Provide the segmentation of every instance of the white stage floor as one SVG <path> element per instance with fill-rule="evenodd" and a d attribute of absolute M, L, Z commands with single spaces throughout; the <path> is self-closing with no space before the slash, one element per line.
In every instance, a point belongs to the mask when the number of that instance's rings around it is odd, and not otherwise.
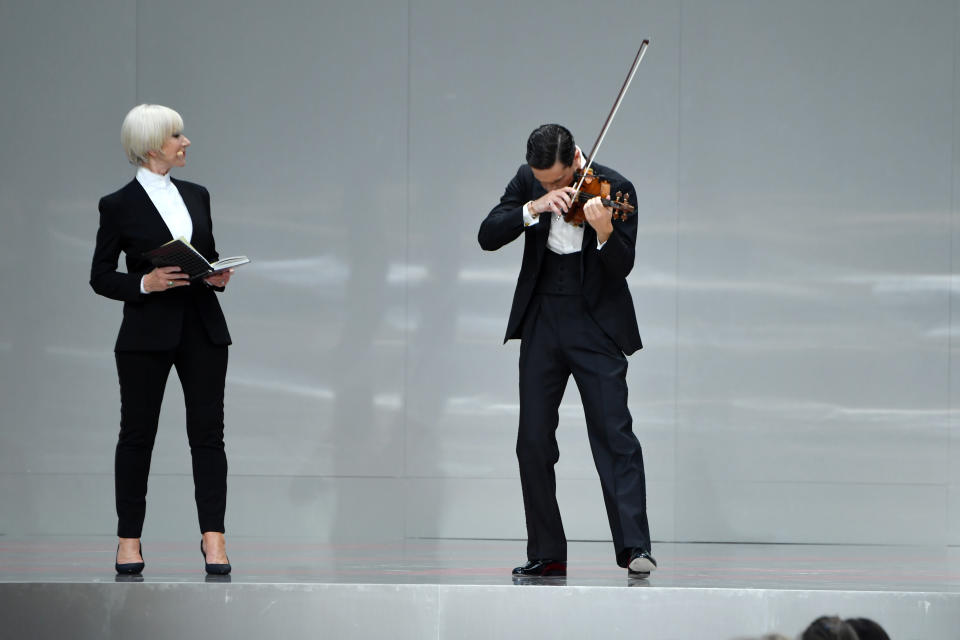
<path fill-rule="evenodd" d="M 895 638 L 960 638 L 960 548 L 726 544 L 656 544 L 653 551 L 661 567 L 647 580 L 630 579 L 614 562 L 610 543 L 570 542 L 568 577 L 515 584 L 509 570 L 524 561 L 524 541 L 412 540 L 378 544 L 328 544 L 299 539 L 272 540 L 228 538 L 228 551 L 235 570 L 228 580 L 206 579 L 197 541 L 143 540 L 146 568 L 141 579 L 117 578 L 112 569 L 114 538 L 0 540 L 0 636 L 24 638 L 193 637 L 219 637 L 449 638 L 536 637 L 569 638 L 749 638 L 776 631 L 793 638 L 815 617 L 825 614 L 874 618 Z"/>

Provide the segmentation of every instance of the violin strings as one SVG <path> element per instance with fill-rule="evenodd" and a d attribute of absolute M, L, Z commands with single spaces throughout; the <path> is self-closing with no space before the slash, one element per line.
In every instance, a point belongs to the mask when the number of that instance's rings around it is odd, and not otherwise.
<path fill-rule="evenodd" d="M 602 200 L 606 206 L 612 206 L 625 205 L 629 206 L 628 203 L 615 200 L 611 199 L 608 197 L 602 197 Z M 595 196 L 582 191 L 578 191 L 577 194 L 577 202 L 586 202 Z"/>

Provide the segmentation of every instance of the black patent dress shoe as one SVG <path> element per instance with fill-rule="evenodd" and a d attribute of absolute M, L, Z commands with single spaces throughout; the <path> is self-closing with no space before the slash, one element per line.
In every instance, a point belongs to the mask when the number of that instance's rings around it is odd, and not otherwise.
<path fill-rule="evenodd" d="M 628 565 L 628 576 L 643 578 L 649 576 L 651 572 L 657 568 L 657 563 L 650 553 L 641 549 L 634 549 L 630 557 Z"/>
<path fill-rule="evenodd" d="M 142 545 L 139 545 L 139 555 L 141 556 L 141 562 L 125 563 L 119 563 L 115 561 L 115 569 L 117 574 L 124 575 L 136 575 L 141 574 L 146 564 L 142 560 L 143 559 L 142 550 Z M 118 543 L 117 552 L 117 556 L 119 552 L 119 545 Z"/>
<path fill-rule="evenodd" d="M 218 575 L 222 576 L 230 573 L 232 569 L 230 562 L 223 564 L 215 564 L 207 563 L 202 539 L 200 545 L 202 556 L 203 554 L 205 565 L 205 570 L 208 575 Z"/>
<path fill-rule="evenodd" d="M 566 576 L 566 572 L 567 564 L 565 560 L 542 559 L 538 560 L 530 560 L 524 565 L 513 569 L 512 575 L 516 576 L 539 577 L 551 577 Z"/>

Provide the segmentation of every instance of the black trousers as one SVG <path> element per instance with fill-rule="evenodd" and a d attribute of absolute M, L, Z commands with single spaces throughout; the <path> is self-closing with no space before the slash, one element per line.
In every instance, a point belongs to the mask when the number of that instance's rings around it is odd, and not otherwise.
<path fill-rule="evenodd" d="M 180 343 L 176 349 L 168 351 L 119 352 L 115 353 L 121 393 L 121 423 L 115 458 L 115 487 L 119 537 L 140 538 L 145 515 L 148 477 L 163 395 L 171 366 L 176 368 L 183 390 L 186 408 L 186 427 L 191 454 L 196 501 L 201 532 L 216 531 L 223 532 L 227 489 L 227 463 L 223 441 L 224 421 L 223 399 L 228 355 L 227 346 L 211 344 L 198 312 L 189 303 L 185 312 Z"/>
<path fill-rule="evenodd" d="M 627 359 L 616 345 L 593 320 L 581 295 L 553 295 L 535 294 L 524 320 L 519 363 L 520 415 L 517 449 L 528 534 L 527 559 L 567 559 L 567 545 L 556 495 L 555 465 L 560 458 L 556 435 L 559 419 L 558 410 L 569 376 L 573 375 L 581 395 L 591 449 L 600 480 L 618 565 L 626 567 L 632 548 L 651 549 L 646 506 L 645 480 L 641 446 L 632 431 L 632 420 L 627 404 Z"/>

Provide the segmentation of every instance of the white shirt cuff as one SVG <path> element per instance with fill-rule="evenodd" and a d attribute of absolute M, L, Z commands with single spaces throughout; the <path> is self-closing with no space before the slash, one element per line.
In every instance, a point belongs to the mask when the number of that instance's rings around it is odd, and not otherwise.
<path fill-rule="evenodd" d="M 606 243 L 606 241 L 602 243 L 601 244 L 598 240 L 597 245 L 597 249 L 600 250 L 601 250 Z"/>
<path fill-rule="evenodd" d="M 146 276 L 144 275 L 141 279 L 140 286 L 140 290 L 141 294 L 149 294 L 149 292 L 145 289 L 144 285 L 144 281 Z"/>
<path fill-rule="evenodd" d="M 539 223 L 539 217 L 532 216 L 528 208 L 529 202 L 524 205 L 522 210 L 523 212 L 523 219 L 524 227 L 527 227 L 535 225 Z"/>

